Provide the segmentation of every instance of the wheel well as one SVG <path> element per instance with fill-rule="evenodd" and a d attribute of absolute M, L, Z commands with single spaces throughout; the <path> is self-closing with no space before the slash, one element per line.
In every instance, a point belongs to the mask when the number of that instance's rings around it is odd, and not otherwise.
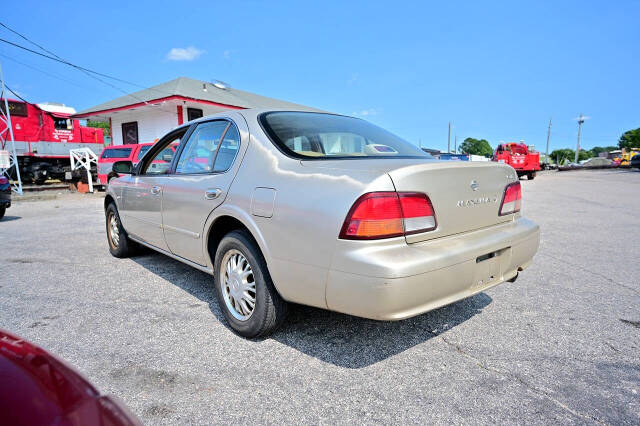
<path fill-rule="evenodd" d="M 208 251 L 211 258 L 212 264 L 215 262 L 215 256 L 218 246 L 225 235 L 234 230 L 246 230 L 249 235 L 253 238 L 251 232 L 244 224 L 234 217 L 228 216 L 222 216 L 215 220 L 211 226 L 211 231 L 208 237 Z"/>
<path fill-rule="evenodd" d="M 114 203 L 115 205 L 115 202 L 112 196 L 110 195 L 106 195 L 105 197 L 104 204 L 105 211 L 109 204 Z"/>

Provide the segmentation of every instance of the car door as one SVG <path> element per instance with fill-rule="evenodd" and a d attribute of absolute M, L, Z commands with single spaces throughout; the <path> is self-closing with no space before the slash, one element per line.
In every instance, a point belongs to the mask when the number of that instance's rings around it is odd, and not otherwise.
<path fill-rule="evenodd" d="M 165 239 L 170 250 L 176 255 L 205 266 L 206 260 L 203 239 L 204 225 L 210 213 L 223 202 L 236 172 L 239 154 L 242 146 L 240 133 L 237 124 L 229 119 L 218 119 L 198 123 L 186 142 L 182 144 L 172 175 L 163 187 L 163 224 Z"/>
<path fill-rule="evenodd" d="M 187 129 L 183 128 L 169 134 L 154 146 L 149 156 L 145 157 L 145 161 L 136 168 L 137 174 L 128 177 L 126 184 L 123 186 L 120 213 L 123 224 L 128 233 L 160 249 L 168 250 L 162 229 L 162 189 L 168 178 L 176 149 Z"/>

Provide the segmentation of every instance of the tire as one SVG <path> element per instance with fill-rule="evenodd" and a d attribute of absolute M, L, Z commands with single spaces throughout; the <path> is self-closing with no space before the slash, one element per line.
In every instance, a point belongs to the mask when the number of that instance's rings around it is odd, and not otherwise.
<path fill-rule="evenodd" d="M 106 223 L 106 230 L 109 249 L 110 253 L 115 257 L 120 258 L 125 258 L 134 254 L 135 248 L 135 243 L 129 239 L 121 223 L 117 209 L 114 203 L 110 203 L 105 211 Z M 112 224 L 112 219 L 115 219 L 115 224 Z"/>
<path fill-rule="evenodd" d="M 286 317 L 289 305 L 280 296 L 274 286 L 269 273 L 263 256 L 257 244 L 248 232 L 243 230 L 237 230 L 229 233 L 221 241 L 215 254 L 214 285 L 219 306 L 231 328 L 240 335 L 249 338 L 264 336 L 273 332 L 282 324 Z M 238 272 L 247 273 L 247 264 L 249 273 L 245 278 Z M 252 296 L 254 307 L 250 306 Z M 241 300 L 233 296 L 234 292 Z M 237 261 L 237 267 L 232 267 Z M 229 271 L 226 265 L 230 265 Z"/>
<path fill-rule="evenodd" d="M 0 207 L 0 221 L 4 216 L 6 211 L 6 207 L 5 206 L 1 206 L 3 207 Z"/>
<path fill-rule="evenodd" d="M 535 178 L 536 174 L 536 172 L 532 172 L 528 174 L 528 180 L 533 180 Z"/>

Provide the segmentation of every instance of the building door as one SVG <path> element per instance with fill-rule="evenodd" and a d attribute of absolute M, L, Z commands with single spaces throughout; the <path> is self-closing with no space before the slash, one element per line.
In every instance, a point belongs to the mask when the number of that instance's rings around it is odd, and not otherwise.
<path fill-rule="evenodd" d="M 127 123 L 122 123 L 122 130 L 123 144 L 138 144 L 138 122 L 129 122 Z"/>
<path fill-rule="evenodd" d="M 174 254 L 204 266 L 206 262 L 206 235 L 204 235 L 204 226 L 210 213 L 223 202 L 234 175 L 237 170 L 238 156 L 241 144 L 239 131 L 235 123 L 227 119 L 209 121 L 198 124 L 181 148 L 174 172 L 163 187 L 163 224 L 165 237 L 168 247 Z"/>

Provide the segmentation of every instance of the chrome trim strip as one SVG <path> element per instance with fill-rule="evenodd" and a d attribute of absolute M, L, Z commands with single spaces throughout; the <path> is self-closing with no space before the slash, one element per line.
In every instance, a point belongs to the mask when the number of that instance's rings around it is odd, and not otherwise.
<path fill-rule="evenodd" d="M 173 231 L 179 233 L 189 236 L 195 239 L 199 239 L 200 238 L 200 234 L 180 228 L 175 227 L 168 225 L 164 224 L 160 226 L 166 230 L 168 230 Z"/>
<path fill-rule="evenodd" d="M 207 267 L 198 264 L 181 257 L 152 245 L 131 235 L 127 236 L 135 242 L 154 250 L 158 252 L 197 269 L 208 274 L 213 275 L 213 270 Z"/>

